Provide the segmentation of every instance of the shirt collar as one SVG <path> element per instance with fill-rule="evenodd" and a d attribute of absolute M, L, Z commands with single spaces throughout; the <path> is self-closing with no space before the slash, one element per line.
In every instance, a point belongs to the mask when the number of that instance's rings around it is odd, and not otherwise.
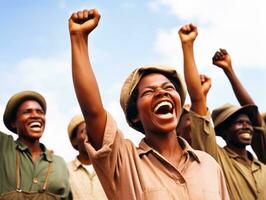
<path fill-rule="evenodd" d="M 74 170 L 77 171 L 79 167 L 82 167 L 82 164 L 77 157 L 76 157 L 74 161 L 73 162 Z"/>
<path fill-rule="evenodd" d="M 52 162 L 53 158 L 52 160 L 53 151 L 52 150 L 48 150 L 41 142 L 40 145 L 43 152 L 42 153 L 43 156 L 45 160 L 48 160 L 46 161 Z M 29 148 L 27 147 L 28 146 L 22 143 L 17 139 L 15 142 L 16 144 L 16 149 L 17 149 L 22 152 L 24 151 L 28 151 L 29 153 Z"/>
<path fill-rule="evenodd" d="M 188 143 L 186 140 L 181 137 L 178 136 L 177 139 L 179 144 L 183 151 L 182 154 L 188 154 L 195 160 L 200 163 L 200 161 L 194 150 Z M 141 157 L 145 154 L 147 154 L 151 152 L 155 152 L 156 151 L 145 142 L 144 137 L 139 144 L 138 152 L 140 157 Z"/>
<path fill-rule="evenodd" d="M 229 156 L 229 157 L 234 158 L 242 158 L 241 156 L 227 146 L 224 147 L 224 148 L 227 152 Z M 261 167 L 261 162 L 256 159 L 256 158 L 248 151 L 247 150 L 248 156 L 251 160 L 253 162 Z"/>

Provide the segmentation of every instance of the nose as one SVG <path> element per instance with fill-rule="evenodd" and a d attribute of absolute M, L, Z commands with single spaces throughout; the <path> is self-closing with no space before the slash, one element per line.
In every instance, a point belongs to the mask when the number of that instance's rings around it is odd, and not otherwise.
<path fill-rule="evenodd" d="M 160 88 L 156 88 L 156 96 L 163 96 L 168 95 L 168 91 L 164 90 L 166 89 Z"/>
<path fill-rule="evenodd" d="M 244 129 L 252 129 L 254 127 L 248 122 L 243 122 L 242 125 Z"/>

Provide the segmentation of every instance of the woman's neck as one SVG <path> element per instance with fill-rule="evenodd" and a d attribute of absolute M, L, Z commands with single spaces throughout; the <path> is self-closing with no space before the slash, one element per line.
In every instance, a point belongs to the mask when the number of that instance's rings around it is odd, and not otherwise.
<path fill-rule="evenodd" d="M 171 133 L 164 135 L 147 134 L 145 137 L 145 142 L 151 147 L 157 151 L 167 160 L 175 166 L 177 166 L 181 158 L 182 154 L 182 149 L 178 142 L 176 133 L 174 132 L 172 133 Z"/>

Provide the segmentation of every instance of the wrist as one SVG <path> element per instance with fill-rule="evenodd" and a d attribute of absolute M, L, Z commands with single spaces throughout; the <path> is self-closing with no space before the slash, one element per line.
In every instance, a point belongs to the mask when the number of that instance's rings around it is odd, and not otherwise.
<path fill-rule="evenodd" d="M 234 72 L 232 68 L 233 67 L 228 67 L 230 68 L 225 68 L 223 69 L 225 73 L 229 75 L 229 74 L 233 74 Z"/>
<path fill-rule="evenodd" d="M 85 33 L 80 31 L 76 31 L 74 32 L 70 32 L 70 37 L 72 42 L 79 41 L 83 41 L 87 42 L 88 40 L 88 34 Z"/>

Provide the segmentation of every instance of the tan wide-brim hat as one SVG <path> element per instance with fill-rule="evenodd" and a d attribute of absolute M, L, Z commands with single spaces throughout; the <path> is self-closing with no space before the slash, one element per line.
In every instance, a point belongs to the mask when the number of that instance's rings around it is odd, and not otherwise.
<path fill-rule="evenodd" d="M 18 107 L 25 101 L 28 100 L 34 100 L 38 102 L 40 104 L 44 111 L 45 114 L 46 112 L 46 102 L 43 96 L 40 94 L 34 91 L 23 91 L 18 93 L 17 93 L 11 97 L 7 103 L 3 117 L 3 120 L 6 127 L 11 131 L 15 133 L 16 133 L 16 131 L 11 125 L 14 120 L 15 119 Z"/>
<path fill-rule="evenodd" d="M 247 114 L 252 123 L 255 124 L 257 119 L 258 109 L 256 105 L 246 105 L 241 107 L 227 103 L 227 104 L 224 105 L 218 108 L 213 110 L 212 114 L 212 118 L 216 132 L 217 136 L 221 136 L 221 131 L 217 131 L 222 129 L 231 118 L 238 115 L 242 113 Z"/>
<path fill-rule="evenodd" d="M 174 81 L 174 85 L 181 98 L 181 106 L 183 106 L 185 101 L 186 95 L 186 87 L 184 82 L 182 78 L 178 73 L 175 68 L 169 66 L 159 65 L 146 65 L 138 68 L 133 71 L 128 77 L 124 83 L 121 90 L 120 97 L 120 104 L 123 110 L 126 117 L 126 119 L 129 125 L 130 126 L 138 131 L 142 130 L 141 129 L 129 119 L 128 110 L 128 106 L 131 96 L 132 98 L 132 93 L 138 84 L 141 79 L 145 74 L 154 72 L 162 74 Z"/>
<path fill-rule="evenodd" d="M 72 138 L 72 134 L 73 136 L 74 131 L 78 125 L 80 125 L 83 121 L 84 123 L 84 118 L 82 114 L 77 114 L 79 115 L 75 115 L 70 121 L 68 125 L 68 126 L 67 130 L 70 141 Z"/>

